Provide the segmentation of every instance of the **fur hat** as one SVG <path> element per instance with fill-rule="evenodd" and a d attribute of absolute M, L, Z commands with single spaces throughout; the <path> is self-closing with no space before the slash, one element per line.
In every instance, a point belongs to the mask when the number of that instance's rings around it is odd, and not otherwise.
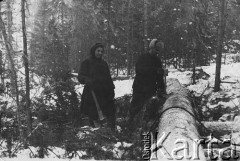
<path fill-rule="evenodd" d="M 103 48 L 104 50 L 104 45 L 101 43 L 97 43 L 93 45 L 90 50 L 90 55 L 94 57 L 95 57 L 95 50 L 99 47 Z"/>

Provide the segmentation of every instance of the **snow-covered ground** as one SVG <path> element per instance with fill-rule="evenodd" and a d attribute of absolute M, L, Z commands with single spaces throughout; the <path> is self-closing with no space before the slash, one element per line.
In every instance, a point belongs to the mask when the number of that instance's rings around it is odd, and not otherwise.
<path fill-rule="evenodd" d="M 202 94 L 206 96 L 207 95 L 209 96 L 205 107 L 208 109 L 213 109 L 217 107 L 220 107 L 224 109 L 229 109 L 230 113 L 232 108 L 233 109 L 238 109 L 240 105 L 240 73 L 239 71 L 240 67 L 240 63 L 234 63 L 230 64 L 223 64 L 221 68 L 221 81 L 226 83 L 221 83 L 221 91 L 217 92 L 213 92 L 215 81 L 215 72 L 216 68 L 215 64 L 214 64 L 210 66 L 204 66 L 202 67 L 203 71 L 207 73 L 210 77 L 207 79 L 201 79 L 197 80 L 197 84 L 191 85 L 191 71 L 180 72 L 180 71 L 169 73 L 168 79 L 169 78 L 176 78 L 184 85 L 186 85 L 189 90 L 193 92 L 196 96 L 200 96 Z"/>
<path fill-rule="evenodd" d="M 74 159 L 74 158 L 72 159 L 68 159 L 70 158 L 66 159 L 52 158 L 42 158 L 44 159 L 36 158 L 30 158 L 26 156 L 22 158 L 0 158 L 0 161 L 79 161 L 79 159 Z"/>
<path fill-rule="evenodd" d="M 184 85 L 190 90 L 194 92 L 196 95 L 200 95 L 208 85 L 208 89 L 205 91 L 204 95 L 210 94 L 209 101 L 207 104 L 208 108 L 212 108 L 216 107 L 220 105 L 224 107 L 231 107 L 229 108 L 239 107 L 240 103 L 240 73 L 239 71 L 240 67 L 240 63 L 234 63 L 230 64 L 222 65 L 221 76 L 221 80 L 228 82 L 234 82 L 232 83 L 222 83 L 221 85 L 222 91 L 218 92 L 213 92 L 214 83 L 215 77 L 215 65 L 207 66 L 202 67 L 203 71 L 211 76 L 207 79 L 199 79 L 195 85 L 191 85 L 191 77 L 192 71 L 187 71 L 183 72 L 175 70 L 170 72 L 167 78 L 176 78 Z M 29 149 L 23 150 L 17 153 L 17 158 L 0 158 L 0 161 L 43 161 L 41 160 L 48 161 L 65 161 L 69 160 L 74 161 L 79 160 L 77 156 L 72 159 L 68 158 L 62 159 L 57 158 L 56 154 L 64 158 L 66 154 L 65 150 L 60 148 L 53 148 L 54 154 L 50 152 L 48 157 L 43 159 L 33 158 L 32 153 L 37 153 L 37 149 L 31 146 L 31 152 Z M 118 80 L 114 82 L 115 86 L 115 98 L 120 97 L 132 93 L 132 88 L 133 78 L 128 80 Z M 115 146 L 115 150 L 120 154 L 119 147 L 124 146 L 132 146 L 130 145 L 123 145 L 119 141 Z M 83 86 L 78 84 L 75 88 L 78 92 L 82 93 Z M 230 99 L 227 101 L 219 101 L 211 103 L 220 98 L 228 97 Z M 80 155 L 85 152 L 79 152 L 79 156 Z M 128 143 L 123 143 L 126 144 Z"/>
<path fill-rule="evenodd" d="M 130 80 L 118 80 L 114 81 L 115 89 L 115 98 L 121 97 L 127 94 L 131 94 L 132 93 L 132 89 L 133 79 L 128 79 Z M 75 89 L 78 93 L 82 93 L 83 89 L 83 85 L 77 85 L 76 84 Z"/>

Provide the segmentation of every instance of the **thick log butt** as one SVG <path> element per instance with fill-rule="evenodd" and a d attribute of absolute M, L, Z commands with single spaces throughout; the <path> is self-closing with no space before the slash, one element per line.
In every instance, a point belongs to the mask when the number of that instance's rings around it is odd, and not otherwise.
<path fill-rule="evenodd" d="M 162 111 L 164 111 L 159 119 L 160 121 L 158 127 L 158 132 L 157 143 L 160 147 L 157 151 L 157 153 L 153 152 L 152 154 L 152 158 L 156 158 L 158 160 L 169 160 L 167 159 L 176 160 L 195 160 L 206 161 L 206 157 L 205 157 L 203 149 L 199 142 L 200 137 L 197 128 L 196 120 L 195 119 L 191 99 L 189 96 L 188 90 L 181 85 L 177 79 L 167 79 L 167 92 L 170 96 L 166 101 L 163 107 Z M 160 146 L 162 142 L 162 147 Z"/>

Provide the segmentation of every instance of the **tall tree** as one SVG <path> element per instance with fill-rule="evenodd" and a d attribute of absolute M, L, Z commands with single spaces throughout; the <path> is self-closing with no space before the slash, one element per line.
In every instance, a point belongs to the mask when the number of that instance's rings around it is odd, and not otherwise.
<path fill-rule="evenodd" d="M 13 18 L 12 11 L 13 7 L 12 9 L 13 2 L 14 1 L 10 0 L 6 2 L 7 12 L 6 11 L 7 23 L 6 21 L 7 27 L 7 34 L 9 43 L 13 44 Z M 12 69 L 11 63 L 9 59 L 7 59 L 6 63 L 7 65 L 7 67 L 11 72 L 15 69 Z M 11 85 L 10 88 L 11 88 L 11 92 L 14 93 L 15 91 L 14 87 L 15 89 L 15 87 Z M 11 84 L 15 84 L 14 83 L 13 77 L 10 77 L 10 80 Z M 15 53 L 14 52 L 11 53 L 12 55 L 14 61 L 15 55 Z"/>
<path fill-rule="evenodd" d="M 131 60 L 131 50 L 130 52 L 131 44 L 130 39 L 131 33 L 130 35 L 131 31 L 131 19 L 130 21 L 131 15 L 131 6 L 132 0 L 129 0 L 128 5 L 128 17 L 127 15 L 128 19 L 128 23 L 127 34 L 127 73 L 128 77 L 131 73 L 130 74 L 131 68 L 130 70 Z"/>
<path fill-rule="evenodd" d="M 215 82 L 214 91 L 216 92 L 220 90 L 221 78 L 220 79 L 221 73 L 221 63 L 223 47 L 224 37 L 224 33 L 226 21 L 225 16 L 226 1 L 225 0 L 221 0 L 220 14 L 219 21 L 218 38 L 217 48 L 216 67 Z"/>
<path fill-rule="evenodd" d="M 23 51 L 24 55 L 23 56 L 25 71 L 25 84 L 26 92 L 25 99 L 26 103 L 25 107 L 27 114 L 27 130 L 28 134 L 30 134 L 32 130 L 32 118 L 30 106 L 31 101 L 30 100 L 30 89 L 29 72 L 29 66 L 27 48 L 27 41 L 26 30 L 25 17 L 26 19 L 25 13 L 25 9 L 26 1 L 24 0 L 21 1 L 21 7 L 22 21 L 22 25 L 23 43 Z"/>
<path fill-rule="evenodd" d="M 69 44 L 71 44 L 69 41 L 70 29 L 68 19 L 63 11 L 63 3 L 59 7 L 59 3 L 51 3 L 46 0 L 42 0 L 39 5 L 39 9 L 36 15 L 35 19 L 34 28 L 32 34 L 31 43 L 30 48 L 32 57 L 31 59 L 36 63 L 33 63 L 34 68 L 36 73 L 41 76 L 51 77 L 53 80 L 58 80 L 66 76 L 66 73 L 70 71 L 68 63 L 69 64 L 68 60 L 69 54 Z M 60 9 L 58 13 L 54 10 L 53 10 L 55 7 Z"/>
<path fill-rule="evenodd" d="M 109 56 L 110 52 L 110 40 L 111 42 L 110 37 L 110 31 L 111 33 L 110 26 L 110 22 L 111 14 L 110 16 L 111 12 L 111 1 L 113 0 L 108 0 L 107 3 L 108 8 L 107 9 L 107 43 L 106 47 L 107 51 L 107 61 L 110 65 L 110 54 Z"/>
<path fill-rule="evenodd" d="M 81 58 L 80 55 L 84 52 L 82 51 L 83 43 L 84 41 L 82 37 L 83 33 L 83 19 L 84 15 L 82 13 L 82 3 L 81 1 L 73 0 L 72 15 L 73 24 L 72 25 L 72 36 L 70 40 L 71 44 L 69 58 L 69 65 L 71 69 L 71 71 L 73 71 L 77 72 L 78 68 L 79 57 L 82 61 L 83 55 Z"/>
<path fill-rule="evenodd" d="M 9 36 L 7 34 L 5 24 L 2 17 L 2 12 L 0 12 L 1 13 L 0 18 L 0 28 L 2 35 L 5 47 L 7 52 L 7 56 L 10 62 L 11 68 L 12 69 L 11 73 L 11 77 L 13 81 L 15 92 L 16 101 L 17 109 L 17 117 L 18 125 L 20 133 L 20 140 L 24 139 L 23 138 L 22 128 L 21 125 L 22 125 L 20 115 L 20 104 L 19 97 L 18 80 L 17 73 L 15 67 L 16 66 L 14 61 L 13 56 L 14 51 L 12 45 L 9 40 Z M 0 11 L 1 9 L 1 2 L 0 4 Z"/>
<path fill-rule="evenodd" d="M 39 69 L 41 69 L 41 61 L 42 56 L 45 52 L 47 44 L 49 43 L 48 40 L 47 31 L 48 33 L 48 23 L 50 15 L 48 7 L 49 7 L 49 2 L 46 1 L 48 0 L 41 0 L 39 3 L 39 5 L 37 13 L 35 14 L 33 26 L 33 31 L 31 34 L 31 36 L 30 47 L 29 47 L 31 55 L 30 56 L 30 67 L 32 67 L 35 71 L 36 73 L 41 74 L 39 73 L 43 74 L 45 72 L 39 72 Z"/>
<path fill-rule="evenodd" d="M 144 24 L 144 51 L 146 54 L 148 47 L 148 40 L 147 42 L 148 36 L 148 0 L 144 0 L 144 19 L 143 24 L 144 22 L 143 26 Z"/>
<path fill-rule="evenodd" d="M 0 49 L 0 74 L 1 80 L 1 84 L 4 85 L 4 72 L 3 74 L 4 70 L 3 59 L 3 53 Z"/>

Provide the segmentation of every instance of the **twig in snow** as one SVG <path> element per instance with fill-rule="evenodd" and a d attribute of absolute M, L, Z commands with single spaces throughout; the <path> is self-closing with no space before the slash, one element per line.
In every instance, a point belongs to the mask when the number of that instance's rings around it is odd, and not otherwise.
<path fill-rule="evenodd" d="M 35 157 L 35 155 L 29 146 L 28 147 L 28 148 L 31 152 L 34 157 Z"/>
<path fill-rule="evenodd" d="M 22 143 L 17 146 L 16 147 L 13 151 L 11 155 L 13 156 L 15 152 L 16 154 L 17 151 L 27 140 L 41 125 L 42 127 L 42 123 L 39 123 L 36 128 L 35 127 L 32 131 L 26 138 Z"/>
<path fill-rule="evenodd" d="M 52 152 L 52 153 L 58 157 L 58 159 L 60 159 L 60 155 L 59 157 L 56 153 L 54 153 L 52 149 L 48 148 L 46 149 Z"/>

